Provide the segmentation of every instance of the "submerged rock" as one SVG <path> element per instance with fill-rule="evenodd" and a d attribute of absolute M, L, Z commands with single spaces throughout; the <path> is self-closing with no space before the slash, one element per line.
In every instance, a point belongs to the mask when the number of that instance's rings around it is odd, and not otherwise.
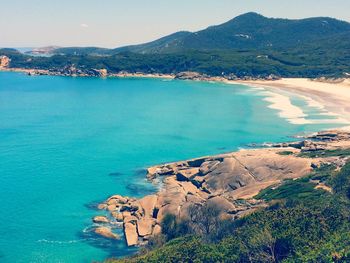
<path fill-rule="evenodd" d="M 105 216 L 96 216 L 93 218 L 93 222 L 96 223 L 109 223 L 109 221 L 107 217 Z"/>
<path fill-rule="evenodd" d="M 94 232 L 97 234 L 106 238 L 113 239 L 120 239 L 120 236 L 114 233 L 113 233 L 111 229 L 107 227 L 100 227 L 96 228 Z"/>

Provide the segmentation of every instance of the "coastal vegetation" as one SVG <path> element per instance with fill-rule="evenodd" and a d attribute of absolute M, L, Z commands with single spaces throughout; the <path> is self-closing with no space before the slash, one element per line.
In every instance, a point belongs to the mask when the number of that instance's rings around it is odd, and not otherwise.
<path fill-rule="evenodd" d="M 349 211 L 350 201 L 350 164 L 349 162 L 338 172 L 333 165 L 328 165 L 321 167 L 305 178 L 285 182 L 280 187 L 263 190 L 256 198 L 270 202 L 268 208 L 259 210 L 238 220 L 232 221 L 216 218 L 215 213 L 215 207 L 206 206 L 196 211 L 193 220 L 181 221 L 170 215 L 163 219 L 163 231 L 150 242 L 149 246 L 138 255 L 131 258 L 120 260 L 111 260 L 107 262 L 346 262 L 350 260 L 350 215 Z M 315 188 L 313 183 L 315 179 L 320 180 L 332 188 L 332 192 Z"/>

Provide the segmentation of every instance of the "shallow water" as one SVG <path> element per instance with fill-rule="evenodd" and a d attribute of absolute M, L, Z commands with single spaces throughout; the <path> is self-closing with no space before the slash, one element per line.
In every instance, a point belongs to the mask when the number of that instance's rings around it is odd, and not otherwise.
<path fill-rule="evenodd" d="M 23 74 L 1 72 L 0 78 L 0 206 L 2 225 L 0 229 L 0 262 L 89 262 L 113 256 L 123 256 L 135 250 L 126 248 L 123 241 L 113 242 L 94 236 L 91 232 L 91 218 L 100 212 L 95 210 L 96 204 L 113 194 L 140 196 L 155 191 L 155 187 L 145 181 L 143 168 L 155 164 L 235 150 L 251 143 L 258 143 L 291 140 L 289 136 L 330 127 L 326 124 L 310 125 L 294 125 L 279 117 L 278 111 L 268 108 L 268 102 L 263 100 L 265 93 L 242 86 L 184 81 L 170 81 L 155 79 L 103 79 L 42 76 L 30 77 Z M 313 117 L 326 118 L 297 97 L 293 97 L 292 101 Z"/>

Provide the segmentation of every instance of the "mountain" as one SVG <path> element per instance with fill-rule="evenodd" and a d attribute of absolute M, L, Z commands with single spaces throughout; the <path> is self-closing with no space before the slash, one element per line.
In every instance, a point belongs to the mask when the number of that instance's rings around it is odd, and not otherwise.
<path fill-rule="evenodd" d="M 350 33 L 350 23 L 326 17 L 311 18 L 298 20 L 268 18 L 256 13 L 248 13 L 239 16 L 223 24 L 209 27 L 207 29 L 192 33 L 186 32 L 182 34 L 177 33 L 150 43 L 116 49 L 113 51 L 121 51 L 126 49 L 133 52 L 142 53 L 164 53 L 177 51 L 182 51 L 188 49 L 204 50 L 227 49 L 254 49 L 277 48 L 284 48 L 293 47 L 316 41 L 333 38 L 338 36 L 338 34 Z"/>
<path fill-rule="evenodd" d="M 350 44 L 350 23 L 327 17 L 321 17 L 302 19 L 297 20 L 274 18 L 268 18 L 256 13 L 251 12 L 236 17 L 229 21 L 220 25 L 215 26 L 211 26 L 203 30 L 196 32 L 181 31 L 148 43 L 123 47 L 114 49 L 90 48 L 60 48 L 54 52 L 58 54 L 81 55 L 111 55 L 125 51 L 144 54 L 167 53 L 183 52 L 187 50 L 214 50 L 247 49 L 251 50 L 278 49 L 296 48 L 311 43 L 320 42 L 335 39 L 346 35 L 349 36 L 341 40 L 347 44 Z"/>

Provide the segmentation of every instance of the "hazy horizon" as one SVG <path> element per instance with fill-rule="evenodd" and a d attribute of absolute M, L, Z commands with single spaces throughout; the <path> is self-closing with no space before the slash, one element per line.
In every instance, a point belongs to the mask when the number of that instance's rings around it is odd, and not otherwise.
<path fill-rule="evenodd" d="M 105 0 L 102 4 L 92 0 L 77 0 L 73 2 L 66 0 L 59 1 L 61 2 L 33 0 L 29 2 L 22 0 L 13 0 L 2 4 L 2 11 L 0 27 L 0 47 L 24 48 L 51 46 L 93 46 L 111 48 L 148 42 L 178 31 L 198 31 L 209 26 L 223 23 L 239 15 L 249 12 L 256 12 L 268 17 L 296 19 L 313 17 L 326 16 L 350 22 L 350 0 L 311 0 L 307 2 L 301 0 L 297 0 L 292 3 L 283 2 L 276 0 L 267 0 L 262 3 L 260 0 L 252 0 L 248 3 L 241 1 L 223 0 L 219 2 L 212 0 L 201 0 L 200 4 L 194 0 L 190 4 L 184 0 L 173 1 L 167 0 L 157 3 L 146 3 L 140 0 L 131 0 L 127 3 L 117 0 Z"/>

